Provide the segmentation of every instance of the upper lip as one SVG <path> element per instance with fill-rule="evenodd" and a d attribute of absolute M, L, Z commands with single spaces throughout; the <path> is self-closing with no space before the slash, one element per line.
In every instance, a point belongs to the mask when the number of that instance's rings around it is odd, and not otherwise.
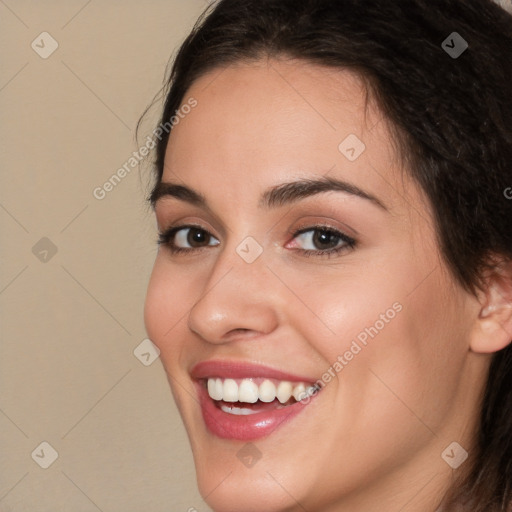
<path fill-rule="evenodd" d="M 224 360 L 210 360 L 202 361 L 194 365 L 190 373 L 193 379 L 204 379 L 210 377 L 226 378 L 241 379 L 254 377 L 255 378 L 260 377 L 278 380 L 294 382 L 312 383 L 317 380 L 308 376 L 293 374 L 260 364 L 256 364 L 244 361 Z"/>

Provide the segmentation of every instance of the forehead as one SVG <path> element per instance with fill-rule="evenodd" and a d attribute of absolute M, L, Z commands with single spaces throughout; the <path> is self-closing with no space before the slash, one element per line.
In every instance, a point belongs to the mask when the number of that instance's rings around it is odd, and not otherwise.
<path fill-rule="evenodd" d="M 214 70 L 199 78 L 184 96 L 183 104 L 193 97 L 198 105 L 173 128 L 167 148 L 163 180 L 178 179 L 207 192 L 222 184 L 225 190 L 243 190 L 247 183 L 265 185 L 282 182 L 294 177 L 324 176 L 329 174 L 377 189 L 389 188 L 389 195 L 403 195 L 404 184 L 386 120 L 367 92 L 362 80 L 352 71 L 325 67 L 295 60 L 265 60 L 243 63 Z"/>
<path fill-rule="evenodd" d="M 201 77 L 191 86 L 183 102 L 192 97 L 197 99 L 198 105 L 188 121 L 180 123 L 182 128 L 187 125 L 201 135 L 215 136 L 219 141 L 228 136 L 236 136 L 231 132 L 213 132 L 216 126 L 232 126 L 242 130 L 239 139 L 250 133 L 260 136 L 267 134 L 267 141 L 282 142 L 288 130 L 293 129 L 294 136 L 301 135 L 311 138 L 327 137 L 329 143 L 333 134 L 340 136 L 348 129 L 359 133 L 377 123 L 382 117 L 374 103 L 366 103 L 366 90 L 361 79 L 352 71 L 335 69 L 296 60 L 266 60 L 243 62 L 224 68 L 216 69 Z M 205 117 L 211 122 L 207 125 L 203 124 Z M 173 134 L 182 130 L 176 126 Z M 274 138 L 276 134 L 280 136 L 278 140 Z"/>

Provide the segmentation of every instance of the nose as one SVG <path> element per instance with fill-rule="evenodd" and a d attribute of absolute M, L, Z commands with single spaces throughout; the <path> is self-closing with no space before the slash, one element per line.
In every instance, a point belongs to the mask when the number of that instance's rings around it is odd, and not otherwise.
<path fill-rule="evenodd" d="M 220 255 L 208 277 L 205 281 L 201 296 L 190 311 L 188 321 L 189 329 L 210 343 L 221 344 L 239 339 L 241 335 L 246 338 L 261 334 L 269 334 L 278 326 L 278 309 L 281 302 L 278 293 L 275 278 L 266 266 L 262 254 L 255 262 L 247 263 L 233 250 L 228 252 L 226 247 L 226 254 Z"/>

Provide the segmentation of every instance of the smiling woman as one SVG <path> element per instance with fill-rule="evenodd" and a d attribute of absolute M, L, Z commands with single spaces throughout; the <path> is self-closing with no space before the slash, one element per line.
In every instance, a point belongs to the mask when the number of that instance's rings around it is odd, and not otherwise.
<path fill-rule="evenodd" d="M 193 97 L 196 107 L 156 143 L 156 181 L 149 199 L 156 213 L 160 245 L 146 297 L 145 320 L 148 335 L 158 347 L 191 444 L 200 492 L 215 512 L 293 512 L 441 511 L 504 512 L 512 509 L 512 203 L 502 193 L 512 181 L 512 16 L 489 0 L 220 0 L 206 11 L 180 49 L 169 78 L 162 125 Z"/>

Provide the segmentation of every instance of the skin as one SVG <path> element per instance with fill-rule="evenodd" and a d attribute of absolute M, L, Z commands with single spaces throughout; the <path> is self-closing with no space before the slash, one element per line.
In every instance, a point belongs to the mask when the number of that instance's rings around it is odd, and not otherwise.
<path fill-rule="evenodd" d="M 194 253 L 173 255 L 165 245 L 159 249 L 146 297 L 145 322 L 149 337 L 157 345 L 191 443 L 200 491 L 215 512 L 276 511 L 365 512 L 434 511 L 452 482 L 471 462 L 481 398 L 492 351 L 499 349 L 486 342 L 494 324 L 483 325 L 481 312 L 485 302 L 462 290 L 441 259 L 430 208 L 421 191 L 402 168 L 386 122 L 371 100 L 366 110 L 363 84 L 350 72 L 282 59 L 238 64 L 203 75 L 192 86 L 183 102 L 193 96 L 199 105 L 173 128 L 167 151 L 163 181 L 184 184 L 205 196 L 211 212 L 169 196 L 158 201 L 155 210 L 159 230 L 190 222 L 201 225 L 213 237 Z M 403 309 L 331 380 L 298 417 L 254 443 L 263 456 L 253 468 L 246 468 L 235 455 L 245 442 L 216 438 L 204 425 L 189 370 L 199 361 L 215 358 L 264 364 L 287 372 L 320 378 L 350 347 L 353 340 L 398 301 Z M 378 198 L 386 208 L 345 192 L 325 192 L 275 208 L 262 208 L 257 203 L 264 190 L 288 181 L 325 176 L 346 180 Z M 355 237 L 357 245 L 331 257 L 301 255 L 300 249 L 317 250 L 310 238 L 292 238 L 298 228 L 326 224 Z M 364 142 L 366 150 L 352 163 L 338 150 L 339 143 L 351 132 Z M 469 452 L 469 459 L 454 471 L 440 456 L 454 440 Z M 261 256 L 248 265 L 235 250 L 248 235 L 256 239 L 263 249 Z"/>

